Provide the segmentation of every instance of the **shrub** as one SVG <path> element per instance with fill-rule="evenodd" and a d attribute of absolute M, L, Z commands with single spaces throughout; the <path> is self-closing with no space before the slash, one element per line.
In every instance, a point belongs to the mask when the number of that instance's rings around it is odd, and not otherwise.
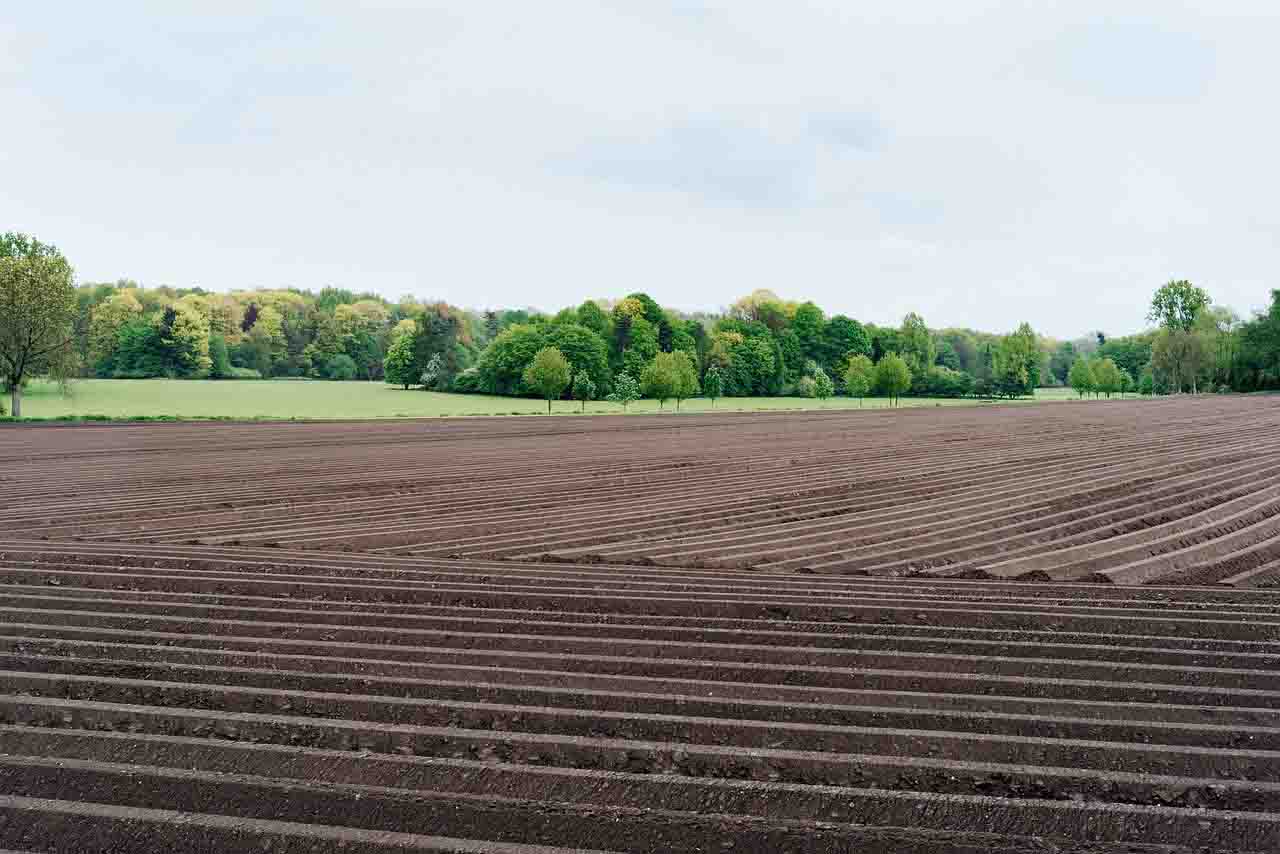
<path fill-rule="evenodd" d="M 483 383 L 483 378 L 478 368 L 473 366 L 461 372 L 454 377 L 451 387 L 451 392 L 467 394 L 478 394 L 484 392 Z"/>
<path fill-rule="evenodd" d="M 248 380 L 258 380 L 262 379 L 262 375 L 258 370 L 250 368 L 232 367 L 227 378 L 229 379 Z"/>
<path fill-rule="evenodd" d="M 345 354 L 336 354 L 326 364 L 326 374 L 331 380 L 346 381 L 356 378 L 357 367 L 353 359 Z"/>

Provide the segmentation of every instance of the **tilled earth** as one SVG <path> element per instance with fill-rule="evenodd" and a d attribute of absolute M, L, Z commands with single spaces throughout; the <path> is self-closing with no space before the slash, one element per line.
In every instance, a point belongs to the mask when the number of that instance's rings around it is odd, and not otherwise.
<path fill-rule="evenodd" d="M 1220 398 L 931 411 L 574 419 L 476 419 L 356 424 L 192 424 L 6 427 L 0 437 L 0 850 L 32 852 L 966 852 L 970 853 L 1280 851 L 1280 593 L 1266 589 L 1280 582 L 1280 399 Z"/>

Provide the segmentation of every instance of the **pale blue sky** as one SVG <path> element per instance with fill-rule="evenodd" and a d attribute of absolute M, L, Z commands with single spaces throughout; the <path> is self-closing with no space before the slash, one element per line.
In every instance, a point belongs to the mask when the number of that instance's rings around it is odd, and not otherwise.
<path fill-rule="evenodd" d="M 665 305 L 714 309 L 759 286 L 881 324 L 919 310 L 930 324 L 1006 329 L 1025 319 L 1049 335 L 1074 336 L 1094 327 L 1118 333 L 1140 328 L 1151 289 L 1170 277 L 1189 277 L 1241 312 L 1265 303 L 1280 266 L 1280 123 L 1274 108 L 1280 22 L 1273 3 L 915 2 L 466 2 L 428 3 L 50 3 L 15 6 L 0 17 L 0 228 L 29 231 L 61 245 L 86 281 L 118 278 L 213 288 L 332 284 L 473 306 L 532 305 L 546 309 L 643 288 Z"/>

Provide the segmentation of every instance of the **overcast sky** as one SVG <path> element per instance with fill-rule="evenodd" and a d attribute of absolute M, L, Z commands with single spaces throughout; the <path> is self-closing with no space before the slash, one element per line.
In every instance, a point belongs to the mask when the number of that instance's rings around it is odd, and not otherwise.
<path fill-rule="evenodd" d="M 964 325 L 999 331 L 1026 319 L 1045 334 L 1073 337 L 1096 327 L 1118 334 L 1140 328 L 1151 291 L 1169 277 L 1189 278 L 1241 313 L 1265 304 L 1280 265 L 1279 19 L 1275 2 L 753 2 L 484 2 L 129 3 L 15 3 L 0 16 L 0 228 L 27 231 L 61 246 L 85 281 L 129 277 L 149 285 L 344 287 L 479 306 L 530 305 L 547 309 L 643 288 L 664 305 L 711 310 L 761 286 L 872 322 L 895 323 L 915 309 L 933 326 Z"/>

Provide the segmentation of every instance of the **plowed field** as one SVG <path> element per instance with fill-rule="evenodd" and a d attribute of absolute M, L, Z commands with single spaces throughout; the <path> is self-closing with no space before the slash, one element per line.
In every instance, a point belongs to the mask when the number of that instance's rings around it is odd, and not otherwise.
<path fill-rule="evenodd" d="M 1280 850 L 1280 590 L 1280 485 L 1280 400 L 1218 398 L 915 412 L 304 424 L 0 427 L 0 849 L 31 852 L 973 852 L 1191 852 Z"/>

